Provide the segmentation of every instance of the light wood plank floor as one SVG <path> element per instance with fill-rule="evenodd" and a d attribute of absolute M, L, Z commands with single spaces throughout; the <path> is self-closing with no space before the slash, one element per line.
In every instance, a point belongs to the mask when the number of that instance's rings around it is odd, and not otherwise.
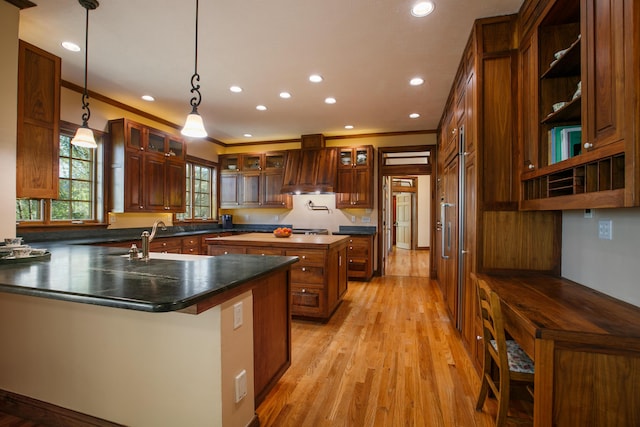
<path fill-rule="evenodd" d="M 429 251 L 409 251 L 403 255 L 400 250 L 393 253 L 385 277 L 376 277 L 370 283 L 351 281 L 344 301 L 326 325 L 294 320 L 292 328 L 292 365 L 258 409 L 258 415 L 262 426 L 446 426 L 493 426 L 492 415 L 474 410 L 479 379 L 457 333 L 451 324 L 436 283 L 427 278 Z"/>

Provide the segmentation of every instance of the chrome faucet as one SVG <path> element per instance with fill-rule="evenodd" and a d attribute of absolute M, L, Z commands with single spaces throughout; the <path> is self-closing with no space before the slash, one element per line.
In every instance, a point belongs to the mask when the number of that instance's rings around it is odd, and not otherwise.
<path fill-rule="evenodd" d="M 149 254 L 149 245 L 156 235 L 157 227 L 160 226 L 162 230 L 166 230 L 166 226 L 162 220 L 156 220 L 153 225 L 151 235 L 148 231 L 144 230 L 141 236 L 142 242 L 142 254 L 141 261 L 147 261 L 150 259 Z"/>

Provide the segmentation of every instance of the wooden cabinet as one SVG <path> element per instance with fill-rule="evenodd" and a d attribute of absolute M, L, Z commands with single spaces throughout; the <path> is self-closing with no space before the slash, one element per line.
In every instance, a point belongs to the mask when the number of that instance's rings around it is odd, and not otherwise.
<path fill-rule="evenodd" d="M 291 313 L 295 316 L 325 321 L 329 319 L 341 301 L 348 285 L 347 236 L 298 236 L 285 239 L 274 238 L 270 233 L 251 233 L 242 235 L 231 236 L 208 240 L 209 248 L 208 255 L 221 255 L 229 253 L 238 253 L 260 255 L 276 255 L 297 256 L 300 261 L 291 266 Z"/>
<path fill-rule="evenodd" d="M 347 147 L 339 148 L 339 159 L 337 176 L 336 203 L 336 208 L 373 208 L 373 187 L 372 183 L 373 173 L 373 147 L 371 146 L 353 148 Z"/>
<path fill-rule="evenodd" d="M 19 41 L 17 127 L 16 166 L 16 197 L 21 198 L 49 198 L 54 199 L 58 197 L 58 166 L 60 106 L 60 85 L 61 59 L 21 40 Z"/>
<path fill-rule="evenodd" d="M 518 207 L 518 188 L 519 178 L 515 160 L 517 152 L 518 51 L 515 44 L 516 15 L 476 20 L 447 103 L 448 109 L 444 112 L 440 123 L 439 146 L 446 155 L 438 154 L 438 171 L 437 184 L 438 198 L 442 204 L 438 207 L 435 251 L 438 281 L 449 313 L 460 332 L 465 346 L 471 355 L 476 356 L 476 368 L 481 368 L 481 344 L 477 341 L 479 322 L 475 289 L 471 274 L 478 271 L 527 270 L 559 274 L 560 267 L 558 254 L 561 220 L 559 212 L 519 212 Z"/>
<path fill-rule="evenodd" d="M 638 105 L 634 100 L 638 95 L 637 62 L 630 59 L 637 56 L 640 30 L 632 21 L 638 4 L 631 0 L 588 0 L 567 2 L 552 0 L 544 8 L 538 7 L 539 1 L 531 0 L 523 5 L 523 21 L 534 23 L 522 36 L 520 52 L 520 84 L 523 108 L 520 120 L 522 155 L 520 162 L 522 186 L 521 209 L 567 209 L 634 206 L 640 205 L 637 172 L 638 149 L 635 133 L 638 122 Z"/>
<path fill-rule="evenodd" d="M 373 275 L 373 264 L 372 262 L 374 253 L 373 250 L 374 235 L 353 235 L 350 236 L 347 248 L 347 253 L 348 275 L 349 279 L 357 279 L 369 281 Z"/>
<path fill-rule="evenodd" d="M 111 208 L 113 212 L 183 212 L 186 204 L 186 148 L 183 140 L 178 137 L 153 129 L 126 119 L 109 120 L 109 128 L 112 148 L 111 153 Z"/>
<path fill-rule="evenodd" d="M 268 152 L 256 154 L 237 154 L 220 156 L 221 171 L 220 180 L 220 202 L 222 208 L 286 207 L 291 208 L 291 196 L 281 192 L 286 156 L 286 152 Z"/>

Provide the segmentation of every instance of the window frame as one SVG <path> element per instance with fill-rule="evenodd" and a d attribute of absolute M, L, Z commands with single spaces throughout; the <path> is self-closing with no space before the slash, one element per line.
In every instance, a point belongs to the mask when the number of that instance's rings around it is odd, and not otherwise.
<path fill-rule="evenodd" d="M 92 192 L 93 194 L 92 207 L 94 219 L 82 220 L 54 220 L 51 218 L 52 208 L 52 201 L 57 199 L 30 199 L 33 200 L 39 200 L 41 205 L 42 215 L 41 220 L 21 220 L 16 217 L 16 224 L 17 228 L 39 227 L 74 227 L 104 225 L 105 211 L 104 203 L 106 192 L 106 176 L 104 168 L 105 160 L 105 147 L 108 143 L 108 135 L 104 132 L 92 129 L 95 137 L 98 144 L 98 148 L 94 149 L 93 164 Z M 64 121 L 60 121 L 58 140 L 58 148 L 61 135 L 73 137 L 80 125 Z"/>
<path fill-rule="evenodd" d="M 206 219 L 196 218 L 185 218 L 179 219 L 178 214 L 174 214 L 174 223 L 215 223 L 219 222 L 219 163 L 192 156 L 186 155 L 186 161 L 185 168 L 196 166 L 209 168 L 211 171 L 212 184 L 211 182 L 211 218 Z M 186 180 L 189 182 L 191 187 L 188 192 L 190 200 L 186 204 L 191 206 L 192 214 L 194 209 L 194 193 L 193 189 L 194 185 L 193 173 L 193 169 L 190 178 Z"/>

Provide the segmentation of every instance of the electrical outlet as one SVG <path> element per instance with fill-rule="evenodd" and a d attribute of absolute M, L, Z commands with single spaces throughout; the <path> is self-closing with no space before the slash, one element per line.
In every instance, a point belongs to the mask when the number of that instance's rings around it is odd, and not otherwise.
<path fill-rule="evenodd" d="M 351 218 L 351 222 L 354 223 L 356 222 L 356 216 L 352 215 Z"/>
<path fill-rule="evenodd" d="M 585 209 L 584 212 L 584 218 L 588 218 L 588 219 L 593 217 L 593 210 L 591 209 Z"/>
<path fill-rule="evenodd" d="M 608 219 L 604 219 L 606 220 L 599 220 L 599 239 L 606 240 L 612 240 L 612 220 Z"/>
<path fill-rule="evenodd" d="M 241 302 L 237 302 L 239 303 L 234 304 L 233 308 L 234 320 L 234 330 L 239 328 L 243 323 L 243 303 Z"/>
<path fill-rule="evenodd" d="M 361 219 L 362 223 L 369 223 L 371 222 L 371 218 L 368 216 L 363 216 Z"/>
<path fill-rule="evenodd" d="M 247 394 L 247 385 L 246 370 L 242 370 L 239 374 L 235 376 L 235 403 L 240 402 Z"/>

